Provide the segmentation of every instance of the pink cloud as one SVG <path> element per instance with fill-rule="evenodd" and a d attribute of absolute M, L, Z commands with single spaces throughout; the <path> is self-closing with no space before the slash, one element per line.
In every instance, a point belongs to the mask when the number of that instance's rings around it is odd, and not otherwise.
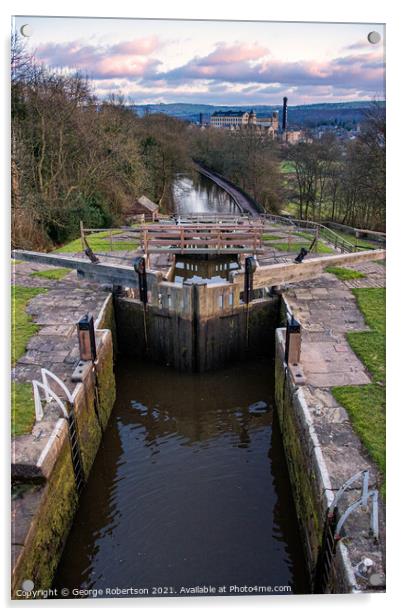
<path fill-rule="evenodd" d="M 159 61 L 139 56 L 129 56 L 119 55 L 103 58 L 97 61 L 92 68 L 91 73 L 94 77 L 101 78 L 120 78 L 141 77 L 154 70 L 159 63 Z"/>
<path fill-rule="evenodd" d="M 162 62 L 154 54 L 165 44 L 154 35 L 102 46 L 84 44 L 80 41 L 60 44 L 48 43 L 38 47 L 36 54 L 40 60 L 53 67 L 65 67 L 71 70 L 82 70 L 99 83 L 111 79 L 125 79 L 142 88 L 149 88 L 150 93 L 162 89 L 174 93 L 184 87 L 188 91 L 194 88 L 198 93 L 201 89 L 215 87 L 217 92 L 226 84 L 234 84 L 248 88 L 244 95 L 256 96 L 266 88 L 272 92 L 290 88 L 306 88 L 314 98 L 314 90 L 325 97 L 327 93 L 344 90 L 346 99 L 351 93 L 364 92 L 368 96 L 382 93 L 384 89 L 384 61 L 380 48 L 344 55 L 328 60 L 286 62 L 273 58 L 267 48 L 256 43 L 217 43 L 211 51 L 202 57 L 196 56 L 181 66 L 165 71 L 161 70 Z"/>
<path fill-rule="evenodd" d="M 119 43 L 109 48 L 109 53 L 115 54 L 119 54 L 148 55 L 154 52 L 161 47 L 161 43 L 157 36 L 153 36 L 146 37 Z"/>
<path fill-rule="evenodd" d="M 216 49 L 200 61 L 210 65 L 229 64 L 227 63 L 250 61 L 258 60 L 269 53 L 268 49 L 256 43 L 250 44 L 235 43 L 231 45 L 223 43 L 218 43 Z"/>
<path fill-rule="evenodd" d="M 103 47 L 90 45 L 84 45 L 79 41 L 58 44 L 50 43 L 39 46 L 36 53 L 37 57 L 46 64 L 53 67 L 65 67 L 69 69 L 84 71 L 95 78 L 123 77 L 141 77 L 148 73 L 154 72 L 160 61 L 149 57 L 153 52 L 163 45 L 156 36 L 150 36 Z"/>
<path fill-rule="evenodd" d="M 203 58 L 196 57 L 186 64 L 167 72 L 163 75 L 166 81 L 171 83 L 202 79 L 209 79 L 213 81 L 230 81 L 237 83 L 281 84 L 287 86 L 307 85 L 311 87 L 325 85 L 344 87 L 352 89 L 358 88 L 368 91 L 378 91 L 382 89 L 384 74 L 384 64 L 382 56 L 375 52 L 371 53 L 344 56 L 327 61 L 309 61 L 289 62 L 261 57 L 259 62 L 246 61 L 241 48 L 237 61 L 235 51 L 232 47 L 228 56 L 219 45 L 215 51 Z M 233 58 L 231 62 L 227 61 L 233 52 Z M 163 77 L 159 72 L 158 78 Z M 150 81 L 154 78 L 149 76 Z M 222 58 L 222 62 L 217 61 Z"/>

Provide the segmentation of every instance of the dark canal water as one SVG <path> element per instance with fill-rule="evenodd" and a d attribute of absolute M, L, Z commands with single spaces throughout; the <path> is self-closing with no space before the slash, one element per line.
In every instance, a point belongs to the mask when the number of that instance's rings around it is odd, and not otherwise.
<path fill-rule="evenodd" d="M 57 587 L 104 590 L 109 587 L 130 587 L 145 588 L 166 587 L 180 593 L 181 587 L 212 586 L 289 586 L 295 594 L 308 590 L 303 559 L 280 434 L 273 416 L 273 363 L 266 358 L 201 375 L 180 374 L 169 368 L 126 360 L 120 361 L 117 373 L 118 398 L 81 502 L 55 581 Z"/>
<path fill-rule="evenodd" d="M 116 368 L 117 400 L 81 501 L 55 580 L 55 587 L 105 593 L 107 588 L 147 588 L 150 595 L 155 592 L 180 593 L 182 588 L 211 586 L 226 587 L 223 594 L 231 592 L 230 586 L 247 587 L 289 587 L 276 593 L 303 593 L 309 590 L 281 438 L 273 412 L 273 363 L 268 358 L 250 361 L 200 375 L 179 374 L 170 368 L 120 357 Z M 174 187 L 177 213 L 237 211 L 227 194 L 206 179 L 194 180 L 184 176 L 177 179 Z M 174 274 L 176 278 L 225 278 L 236 263 L 232 258 L 217 259 L 214 263 L 187 260 L 184 256 Z"/>

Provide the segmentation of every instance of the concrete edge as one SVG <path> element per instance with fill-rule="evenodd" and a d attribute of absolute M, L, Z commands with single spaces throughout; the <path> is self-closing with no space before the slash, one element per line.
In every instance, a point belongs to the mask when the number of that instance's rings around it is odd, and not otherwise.
<path fill-rule="evenodd" d="M 344 541 L 339 541 L 336 548 L 336 552 L 338 552 L 345 572 L 349 587 L 351 593 L 358 594 L 362 594 L 362 591 L 358 587 L 357 582 L 347 546 L 342 542 Z"/>
<path fill-rule="evenodd" d="M 41 469 L 43 475 L 47 478 L 49 477 L 58 458 L 59 452 L 61 449 L 67 436 L 67 422 L 65 418 L 59 418 L 48 440 L 37 461 L 36 466 Z"/>
<path fill-rule="evenodd" d="M 94 328 L 98 330 L 99 323 L 100 324 L 104 318 L 105 314 L 110 302 L 112 301 L 112 297 L 114 296 L 110 292 L 104 301 L 97 317 L 94 324 Z"/>
<path fill-rule="evenodd" d="M 322 451 L 309 408 L 302 389 L 298 386 L 293 395 L 297 402 L 305 425 L 312 441 L 312 450 L 316 463 L 316 469 L 319 475 L 323 489 L 323 493 L 327 507 L 330 506 L 333 499 L 333 491 L 328 470 L 324 459 Z"/>

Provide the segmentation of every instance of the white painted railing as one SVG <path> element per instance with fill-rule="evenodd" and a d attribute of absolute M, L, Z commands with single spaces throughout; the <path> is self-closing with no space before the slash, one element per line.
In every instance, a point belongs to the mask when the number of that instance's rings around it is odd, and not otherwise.
<path fill-rule="evenodd" d="M 68 419 L 69 414 L 64 401 L 52 389 L 49 384 L 49 380 L 55 381 L 61 388 L 65 394 L 68 402 L 71 404 L 73 403 L 73 395 L 71 394 L 63 381 L 52 372 L 42 367 L 41 372 L 41 381 L 35 380 L 32 381 L 35 409 L 36 421 L 41 421 L 44 415 L 40 390 L 44 393 L 46 404 L 52 400 L 53 400 L 57 403 L 63 414 L 64 418 Z"/>

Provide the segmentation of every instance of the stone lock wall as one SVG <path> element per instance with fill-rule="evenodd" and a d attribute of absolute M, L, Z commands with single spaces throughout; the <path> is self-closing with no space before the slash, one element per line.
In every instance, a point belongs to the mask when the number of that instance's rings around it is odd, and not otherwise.
<path fill-rule="evenodd" d="M 32 580 L 36 588 L 45 589 L 50 587 L 70 529 L 78 503 L 78 497 L 72 463 L 71 451 L 66 420 L 60 417 L 60 413 L 51 402 L 45 410 L 43 421 L 36 423 L 32 434 L 18 437 L 25 452 L 29 451 L 32 459 L 17 454 L 13 456 L 12 477 L 15 488 L 12 510 L 13 521 L 12 552 L 12 596 L 18 599 L 23 580 Z M 104 327 L 109 325 L 110 329 L 97 329 L 97 359 L 96 366 L 98 389 L 98 416 L 95 411 L 95 375 L 91 363 L 87 362 L 84 368 L 82 382 L 75 387 L 74 404 L 85 477 L 88 477 L 115 400 L 115 382 L 113 368 L 113 346 L 111 333 L 113 316 L 111 299 L 105 306 L 105 313 L 96 325 Z"/>
<path fill-rule="evenodd" d="M 330 481 L 320 446 L 304 396 L 303 387 L 296 386 L 290 372 L 284 362 L 285 338 L 285 327 L 276 330 L 275 371 L 275 402 L 280 426 L 300 532 L 302 539 L 308 571 L 313 585 L 317 560 L 321 546 L 323 529 L 327 510 L 333 498 Z M 356 591 L 356 583 L 346 546 L 339 541 L 334 555 L 327 593 L 348 593 Z"/>

